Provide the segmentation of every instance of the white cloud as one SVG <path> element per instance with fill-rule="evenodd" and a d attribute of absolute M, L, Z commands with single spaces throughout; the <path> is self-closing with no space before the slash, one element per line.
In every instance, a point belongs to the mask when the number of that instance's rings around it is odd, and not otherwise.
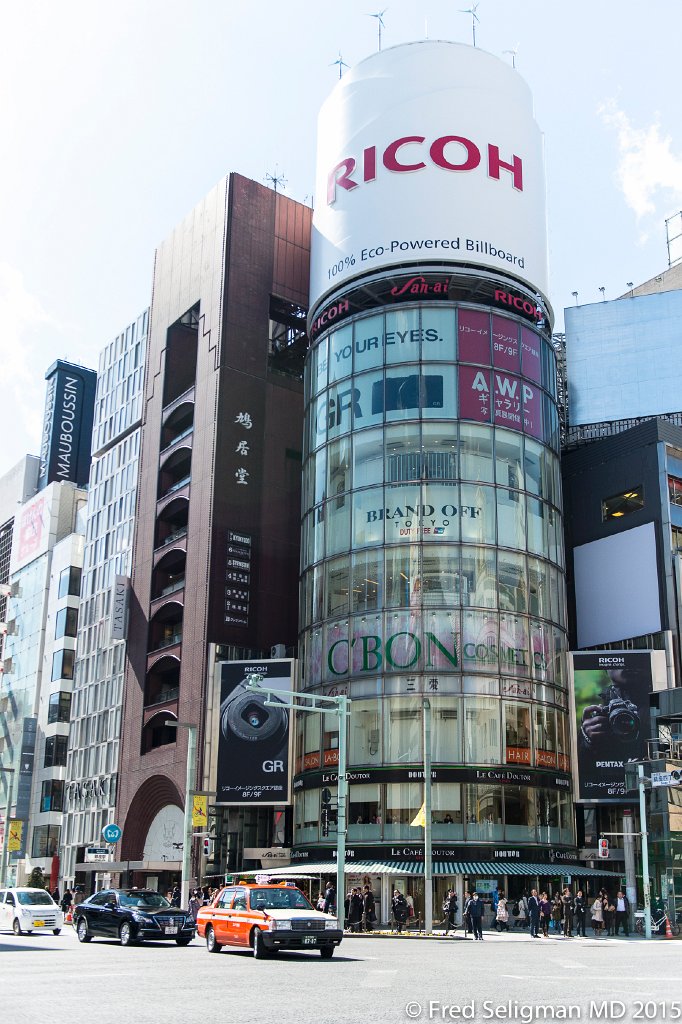
<path fill-rule="evenodd" d="M 635 213 L 638 219 L 657 212 L 656 200 L 664 199 L 665 205 L 661 216 L 669 214 L 672 208 L 671 203 L 682 202 L 682 155 L 676 155 L 672 149 L 673 139 L 668 135 L 663 135 L 660 123 L 656 119 L 646 128 L 635 128 L 626 113 L 618 108 L 614 100 L 610 100 L 598 109 L 605 124 L 616 129 L 620 158 L 616 174 L 618 182 L 628 205 Z"/>
<path fill-rule="evenodd" d="M 54 357 L 50 360 L 38 334 L 42 330 L 53 339 L 55 330 L 61 330 L 61 326 L 44 308 L 39 300 L 27 290 L 21 272 L 6 262 L 0 262 L 0 351 L 2 355 L 3 389 L 3 416 L 4 424 L 0 473 L 16 462 L 26 453 L 37 451 L 44 406 L 45 389 L 44 374 Z"/>

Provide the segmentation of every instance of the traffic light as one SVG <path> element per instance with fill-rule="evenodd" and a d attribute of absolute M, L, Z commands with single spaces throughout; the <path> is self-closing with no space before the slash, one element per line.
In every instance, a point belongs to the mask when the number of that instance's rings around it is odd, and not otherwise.
<path fill-rule="evenodd" d="M 202 842 L 203 844 L 203 850 L 204 856 L 208 859 L 210 859 L 212 852 L 212 839 L 208 836 L 203 838 Z"/>
<path fill-rule="evenodd" d="M 599 858 L 608 859 L 609 855 L 609 843 L 608 839 L 604 838 L 600 838 L 598 845 L 598 854 Z"/>

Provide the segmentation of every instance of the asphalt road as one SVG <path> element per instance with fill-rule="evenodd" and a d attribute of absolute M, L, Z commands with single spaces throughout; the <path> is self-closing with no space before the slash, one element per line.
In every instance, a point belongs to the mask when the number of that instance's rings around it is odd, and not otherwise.
<path fill-rule="evenodd" d="M 443 939 L 346 937 L 331 961 L 323 961 L 317 953 L 283 954 L 273 960 L 257 961 L 247 952 L 233 950 L 210 956 L 199 938 L 185 949 L 168 942 L 127 948 L 102 939 L 82 946 L 69 926 L 60 935 L 0 936 L 1 1021 L 11 1024 L 90 1024 L 192 1024 L 199 1022 L 278 1024 L 328 1024 L 457 1020 L 530 1022 L 557 1019 L 634 1024 L 682 1019 L 682 943 L 677 941 L 603 938 L 533 940 L 526 934 L 499 935 L 487 933 L 483 942 Z M 602 1001 L 618 1001 L 602 1012 Z"/>

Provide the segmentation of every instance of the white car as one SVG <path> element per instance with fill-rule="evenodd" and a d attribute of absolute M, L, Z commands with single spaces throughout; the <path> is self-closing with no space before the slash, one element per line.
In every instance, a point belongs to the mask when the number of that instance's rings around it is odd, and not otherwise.
<path fill-rule="evenodd" d="M 0 930 L 11 930 L 17 935 L 39 931 L 52 931 L 55 935 L 59 934 L 63 926 L 64 916 L 60 908 L 45 889 L 16 887 L 7 889 L 0 889 Z"/>

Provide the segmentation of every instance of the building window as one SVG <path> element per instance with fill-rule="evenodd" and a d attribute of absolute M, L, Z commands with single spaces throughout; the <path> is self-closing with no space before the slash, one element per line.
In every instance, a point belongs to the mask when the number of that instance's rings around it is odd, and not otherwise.
<path fill-rule="evenodd" d="M 68 723 L 70 719 L 71 697 L 71 693 L 65 692 L 50 693 L 48 709 L 48 724 L 61 723 Z"/>
<path fill-rule="evenodd" d="M 45 747 L 44 768 L 53 767 L 65 766 L 67 761 L 67 755 L 68 737 L 64 736 L 52 736 L 46 738 Z"/>
<path fill-rule="evenodd" d="M 613 519 L 617 519 L 634 512 L 638 511 L 644 507 L 644 502 L 643 489 L 642 485 L 638 485 L 623 493 L 607 498 L 602 501 L 602 520 L 605 522 Z"/>
<path fill-rule="evenodd" d="M 81 584 L 81 569 L 76 567 L 70 566 L 62 571 L 59 578 L 59 584 L 58 595 L 60 599 L 67 596 L 79 596 Z"/>
<path fill-rule="evenodd" d="M 55 640 L 66 636 L 75 638 L 77 634 L 78 620 L 78 610 L 75 608 L 68 607 L 58 610 L 56 617 Z"/>
<path fill-rule="evenodd" d="M 682 480 L 668 475 L 668 486 L 670 503 L 675 505 L 682 506 Z"/>
<path fill-rule="evenodd" d="M 60 780 L 47 780 L 42 783 L 41 798 L 40 808 L 41 812 L 60 811 L 64 809 L 63 805 L 64 801 L 64 782 Z"/>
<path fill-rule="evenodd" d="M 55 652 L 53 656 L 52 671 L 51 679 L 54 681 L 61 679 L 73 679 L 75 655 L 74 651 L 65 649 Z"/>
<path fill-rule="evenodd" d="M 31 854 L 33 858 L 43 858 L 56 856 L 59 848 L 60 830 L 60 826 L 54 825 L 42 825 L 34 827 L 33 832 Z"/>

